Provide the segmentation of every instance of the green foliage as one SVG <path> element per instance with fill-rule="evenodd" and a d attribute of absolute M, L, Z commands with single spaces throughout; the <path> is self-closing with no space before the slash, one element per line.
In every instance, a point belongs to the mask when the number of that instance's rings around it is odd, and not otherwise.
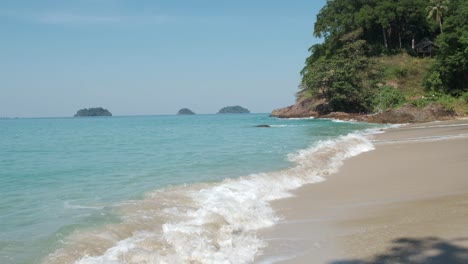
<path fill-rule="evenodd" d="M 436 21 L 439 24 L 441 33 L 443 33 L 443 29 L 442 24 L 443 18 L 448 11 L 448 6 L 451 2 L 448 0 L 430 0 L 430 5 L 426 7 L 426 11 L 428 12 L 428 19 L 432 19 Z"/>
<path fill-rule="evenodd" d="M 468 92 L 465 92 L 458 97 L 455 102 L 454 105 L 455 112 L 459 114 L 460 115 L 468 115 Z"/>
<path fill-rule="evenodd" d="M 468 91 L 468 25 L 467 21 L 468 13 L 468 0 L 452 0 L 444 25 L 444 33 L 439 35 L 437 39 L 437 43 L 439 47 L 434 63 L 425 81 L 425 85 L 428 89 L 455 95 Z"/>
<path fill-rule="evenodd" d="M 460 97 L 466 105 L 467 103 L 468 105 L 468 92 L 464 92 L 466 93 L 463 93 Z"/>
<path fill-rule="evenodd" d="M 388 67 L 384 69 L 384 73 L 385 77 L 390 79 L 393 78 L 403 78 L 408 76 L 408 69 L 397 66 L 392 66 L 394 67 Z"/>
<path fill-rule="evenodd" d="M 312 91 L 313 95 L 318 98 L 325 98 L 329 103 L 330 111 L 359 112 L 367 112 L 372 110 L 372 89 L 376 87 L 376 83 L 373 79 L 375 74 L 372 70 L 373 61 L 365 56 L 365 52 L 366 42 L 362 40 L 355 40 L 357 32 L 353 32 L 353 34 L 347 35 L 340 44 L 344 43 L 341 48 L 337 50 L 333 56 L 322 56 L 306 66 L 302 72 L 303 76 L 303 86 Z"/>
<path fill-rule="evenodd" d="M 394 108 L 404 104 L 406 100 L 405 96 L 397 89 L 393 87 L 389 86 L 383 86 L 381 87 L 380 87 L 378 92 L 374 99 L 374 103 L 375 111 L 377 112 L 381 112 L 385 110 L 390 108 Z"/>
<path fill-rule="evenodd" d="M 441 75 L 439 71 L 437 71 L 437 64 L 433 64 L 433 65 L 430 71 L 426 77 L 425 76 L 424 82 L 425 86 L 432 90 L 435 90 L 440 91 L 444 89 L 444 83 L 441 77 Z"/>
<path fill-rule="evenodd" d="M 443 107 L 446 110 L 451 111 L 455 111 L 455 105 L 457 102 L 458 101 L 457 98 L 447 94 L 441 94 L 443 95 L 439 95 L 436 99 L 436 102 L 440 103 Z"/>
<path fill-rule="evenodd" d="M 376 59 L 379 67 L 382 67 L 384 75 L 383 78 L 383 83 L 395 87 L 403 93 L 407 97 L 414 97 L 421 96 L 426 94 L 426 90 L 423 84 L 424 77 L 426 76 L 433 59 L 429 58 L 417 58 L 403 53 L 401 54 L 390 56 L 381 56 Z"/>
<path fill-rule="evenodd" d="M 410 98 L 423 95 L 428 90 L 432 92 L 431 96 L 421 97 L 411 102 L 417 106 L 424 106 L 434 102 L 440 103 L 449 108 L 464 101 L 456 98 L 456 103 L 444 94 L 459 95 L 468 90 L 468 24 L 465 19 L 468 15 L 468 0 L 329 0 L 319 13 L 314 28 L 314 36 L 324 37 L 324 42 L 313 46 L 308 50 L 312 53 L 306 60 L 306 65 L 301 72 L 302 78 L 300 90 L 297 95 L 301 98 L 305 96 L 327 101 L 331 111 L 359 112 L 381 111 L 385 109 L 398 106 L 405 102 L 405 97 Z M 424 38 L 435 39 L 439 47 L 435 59 L 416 59 L 402 53 L 406 50 L 411 54 L 417 55 L 411 46 Z M 428 19 L 428 15 L 437 19 Z M 444 33 L 437 36 L 443 29 Z"/>
<path fill-rule="evenodd" d="M 299 90 L 296 94 L 296 99 L 311 99 L 315 97 L 312 89 L 306 89 L 308 88 L 303 85 L 301 85 L 299 86 Z"/>
<path fill-rule="evenodd" d="M 411 47 L 413 38 L 420 39 L 424 37 L 432 37 L 431 30 L 431 23 L 426 18 L 427 15 L 425 10 L 427 6 L 426 0 L 336 0 L 332 1 L 328 1 L 319 13 L 314 28 L 314 34 L 318 37 L 324 37 L 327 39 L 335 39 L 344 34 L 359 29 L 363 31 L 363 39 L 367 41 L 370 45 L 372 54 L 391 53 L 395 50 L 399 50 L 407 47 Z"/>
<path fill-rule="evenodd" d="M 429 97 L 422 97 L 412 101 L 411 104 L 416 107 L 421 108 L 425 107 L 431 103 L 432 103 L 435 101 Z"/>
<path fill-rule="evenodd" d="M 309 50 L 311 54 L 306 61 L 306 65 L 301 73 L 303 77 L 301 89 L 298 95 L 306 95 L 327 100 L 331 111 L 359 112 L 369 112 L 374 110 L 375 96 L 380 93 L 378 85 L 382 80 L 382 72 L 375 67 L 375 62 L 369 55 L 384 53 L 390 53 L 405 46 L 410 48 L 413 37 L 425 35 L 429 28 L 425 12 L 425 0 L 336 0 L 328 1 L 318 14 L 313 33 L 318 37 L 325 37 L 324 43 L 312 46 Z M 399 78 L 406 77 L 410 72 L 405 68 L 395 68 L 386 73 Z M 392 99 L 384 104 L 393 105 Z"/>
<path fill-rule="evenodd" d="M 412 101 L 411 104 L 419 108 L 422 108 L 434 103 L 442 106 L 445 110 L 457 112 L 463 115 L 468 111 L 468 92 L 459 97 L 451 95 L 433 91 L 424 96 Z"/>

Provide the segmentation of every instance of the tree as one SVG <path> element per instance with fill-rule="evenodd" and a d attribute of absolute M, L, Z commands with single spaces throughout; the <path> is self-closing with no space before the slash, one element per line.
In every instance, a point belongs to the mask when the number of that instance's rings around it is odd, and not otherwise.
<path fill-rule="evenodd" d="M 373 54 L 379 54 L 383 51 L 389 52 L 398 51 L 406 47 L 410 48 L 413 38 L 418 38 L 427 37 L 431 35 L 425 10 L 427 0 L 333 0 L 326 3 L 317 16 L 316 22 L 314 26 L 314 34 L 318 37 L 324 37 L 332 45 L 337 43 L 339 38 L 344 34 L 360 29 L 363 31 L 361 38 L 367 41 Z"/>
<path fill-rule="evenodd" d="M 456 95 L 468 90 L 468 25 L 465 20 L 468 15 L 468 0 L 430 0 L 431 6 L 427 7 L 427 0 L 328 0 L 317 16 L 314 31 L 315 36 L 325 38 L 323 43 L 314 45 L 308 50 L 312 53 L 306 60 L 306 64 L 301 72 L 302 78 L 299 95 L 306 95 L 316 99 L 325 99 L 330 111 L 359 112 L 369 112 L 373 110 L 376 95 L 379 91 L 381 72 L 375 68 L 373 56 L 401 52 L 406 48 L 410 49 L 417 39 L 428 38 L 435 39 L 439 47 L 434 64 L 426 80 L 426 84 L 429 89 Z M 431 22 L 427 17 L 436 19 L 438 24 Z"/>
<path fill-rule="evenodd" d="M 468 23 L 465 21 L 468 16 L 468 0 L 453 0 L 450 4 L 449 12 L 447 13 L 444 25 L 445 29 L 445 33 L 439 35 L 436 41 L 439 47 L 433 64 L 426 78 L 426 87 L 431 90 L 457 95 L 468 91 Z"/>
<path fill-rule="evenodd" d="M 367 45 L 366 41 L 358 38 L 362 35 L 362 30 L 357 30 L 347 34 L 340 38 L 340 47 L 331 56 L 321 56 L 316 59 L 307 61 L 307 66 L 302 70 L 303 80 L 302 87 L 309 90 L 312 95 L 316 98 L 323 98 L 328 102 L 330 111 L 359 112 L 368 112 L 372 110 L 372 101 L 373 93 L 376 89 L 377 85 L 376 75 L 372 68 L 374 62 L 366 56 L 366 49 Z M 312 50 L 320 50 L 323 45 L 315 45 Z"/>
<path fill-rule="evenodd" d="M 428 13 L 428 19 L 433 19 L 437 22 L 439 23 L 440 28 L 440 32 L 443 33 L 443 29 L 442 25 L 443 19 L 448 10 L 448 6 L 451 2 L 448 0 L 430 0 L 430 6 L 427 6 L 426 10 Z"/>
<path fill-rule="evenodd" d="M 379 1 L 375 1 L 374 11 L 375 15 L 374 25 L 379 26 L 379 32 L 375 31 L 374 34 L 377 35 L 381 34 L 383 37 L 382 39 L 385 47 L 390 50 L 400 50 L 406 47 L 410 47 L 413 38 L 417 36 L 423 37 L 421 36 L 427 37 L 428 25 L 426 19 L 426 14 L 424 10 L 426 6 L 425 0 L 383 0 Z"/>

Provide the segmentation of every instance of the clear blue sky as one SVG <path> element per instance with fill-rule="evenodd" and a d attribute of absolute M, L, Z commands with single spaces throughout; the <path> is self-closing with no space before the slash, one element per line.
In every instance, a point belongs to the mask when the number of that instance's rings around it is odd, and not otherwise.
<path fill-rule="evenodd" d="M 242 105 L 254 112 L 269 112 L 273 109 L 292 104 L 300 79 L 300 72 L 308 55 L 307 48 L 320 41 L 312 35 L 315 17 L 326 0 L 241 0 L 233 1 L 211 0 L 68 0 L 0 0 L 0 117 L 72 116 L 79 108 L 98 106 L 106 107 L 115 115 L 175 114 L 181 107 L 187 107 L 198 113 L 213 113 L 227 105 Z"/>

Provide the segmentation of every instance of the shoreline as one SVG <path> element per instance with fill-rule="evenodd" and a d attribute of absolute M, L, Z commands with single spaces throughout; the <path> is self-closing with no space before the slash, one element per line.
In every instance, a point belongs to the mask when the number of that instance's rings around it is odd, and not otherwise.
<path fill-rule="evenodd" d="M 43 263 L 99 263 L 124 260 L 130 263 L 139 263 L 147 261 L 158 263 L 219 263 L 223 262 L 236 263 L 252 263 L 256 254 L 264 247 L 265 242 L 257 236 L 258 230 L 272 226 L 277 222 L 278 218 L 271 206 L 272 201 L 290 196 L 290 191 L 309 183 L 319 182 L 323 179 L 316 174 L 332 174 L 344 158 L 372 149 L 372 144 L 362 135 L 352 131 L 376 128 L 368 124 L 336 124 L 330 121 L 325 122 L 281 121 L 264 116 L 265 120 L 249 117 L 247 121 L 254 124 L 260 120 L 286 128 L 266 130 L 251 129 L 251 125 L 239 126 L 236 118 L 234 123 L 240 130 L 254 133 L 250 138 L 258 144 L 258 133 L 277 133 L 274 138 L 294 141 L 291 133 L 299 131 L 297 138 L 307 147 L 298 150 L 297 145 L 288 146 L 286 141 L 280 146 L 289 148 L 278 155 L 283 161 L 286 156 L 290 162 L 285 163 L 283 168 L 274 168 L 270 171 L 244 174 L 236 177 L 226 177 L 213 181 L 196 182 L 171 186 L 147 192 L 143 197 L 118 203 L 95 211 L 97 213 L 105 212 L 114 213 L 116 222 L 103 221 L 99 226 L 87 228 L 77 228 L 69 234 L 43 257 Z M 240 153 L 249 153 L 261 158 L 261 149 L 256 147 L 249 152 L 243 147 Z M 238 133 L 240 142 L 246 142 L 245 133 Z M 87 204 L 77 203 L 70 203 L 81 210 Z M 318 143 L 311 146 L 311 135 L 315 130 L 321 133 L 312 136 L 312 141 Z M 221 165 L 221 172 L 230 167 L 225 165 Z M 274 146 L 278 141 L 269 141 L 269 145 Z M 238 164 L 239 160 L 231 163 Z"/>
<path fill-rule="evenodd" d="M 468 170 L 468 119 L 456 119 L 455 120 L 413 124 L 395 128 L 385 129 L 385 133 L 370 136 L 376 149 L 346 160 L 338 173 L 328 176 L 324 182 L 304 186 L 293 192 L 296 197 L 275 201 L 272 206 L 283 219 L 274 227 L 262 230 L 259 235 L 270 244 L 257 259 L 255 263 L 330 263 L 334 264 L 355 263 L 384 263 L 398 260 L 402 263 L 468 263 L 468 228 L 464 219 L 468 219 L 468 176 L 465 175 Z"/>

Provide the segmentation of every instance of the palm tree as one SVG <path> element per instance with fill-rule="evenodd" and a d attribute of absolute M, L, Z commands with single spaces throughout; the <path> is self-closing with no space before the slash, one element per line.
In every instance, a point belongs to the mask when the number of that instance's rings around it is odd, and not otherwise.
<path fill-rule="evenodd" d="M 430 0 L 430 6 L 426 6 L 426 10 L 428 13 L 428 19 L 433 19 L 439 23 L 441 33 L 443 33 L 442 22 L 443 18 L 448 10 L 448 4 L 450 4 L 450 0 Z"/>

